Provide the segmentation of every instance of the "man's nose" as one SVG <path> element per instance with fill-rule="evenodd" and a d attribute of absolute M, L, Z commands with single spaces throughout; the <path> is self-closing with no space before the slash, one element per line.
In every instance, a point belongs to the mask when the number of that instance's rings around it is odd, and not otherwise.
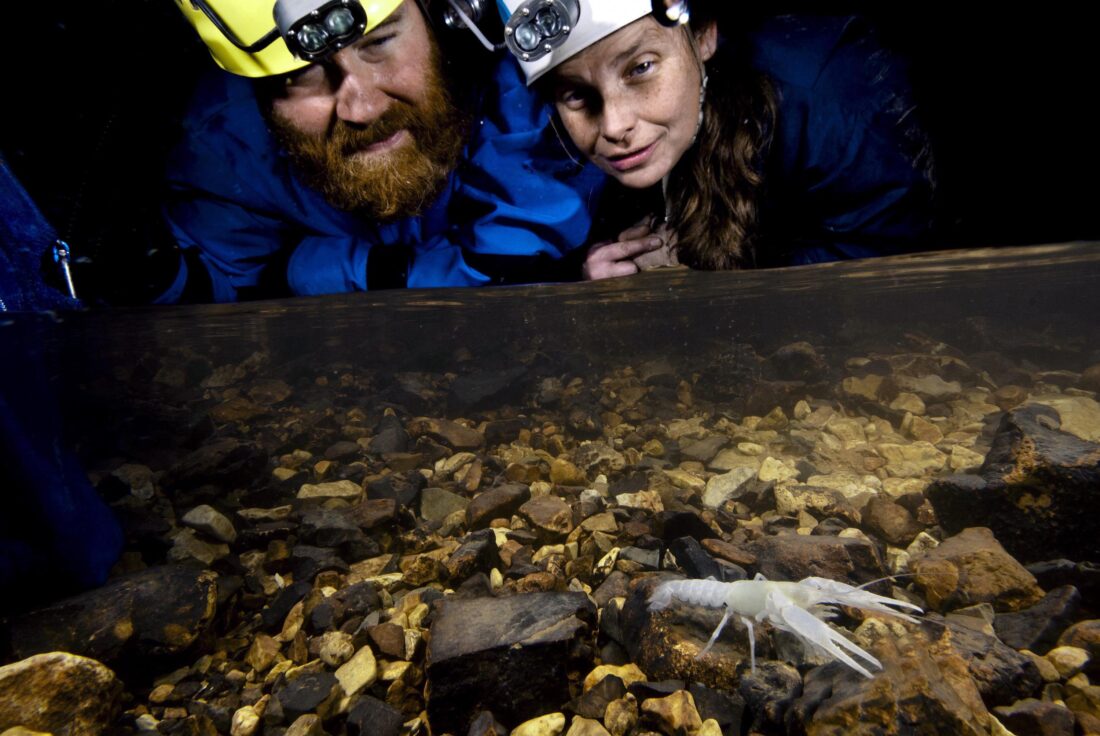
<path fill-rule="evenodd" d="M 391 99 L 382 86 L 376 69 L 355 56 L 353 49 L 344 49 L 337 53 L 332 60 L 340 77 L 335 93 L 337 117 L 345 122 L 366 125 L 376 120 L 388 109 Z"/>

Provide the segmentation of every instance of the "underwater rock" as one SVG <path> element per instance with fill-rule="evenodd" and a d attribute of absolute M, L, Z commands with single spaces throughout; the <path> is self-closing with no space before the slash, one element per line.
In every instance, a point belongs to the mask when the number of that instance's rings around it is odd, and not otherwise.
<path fill-rule="evenodd" d="M 484 437 L 477 431 L 452 421 L 425 417 L 419 417 L 409 422 L 407 429 L 411 437 L 417 437 L 426 436 L 455 450 L 462 451 L 469 451 L 476 450 L 484 444 Z"/>
<path fill-rule="evenodd" d="M 988 736 L 993 723 L 964 659 L 953 649 L 950 636 L 930 637 L 922 628 L 870 618 L 856 631 L 855 642 L 882 661 L 883 670 L 870 679 L 858 676 L 838 662 L 814 668 L 806 675 L 802 694 L 794 703 L 786 718 L 789 733 L 811 736 L 829 734 L 875 735 L 919 732 L 971 736 Z"/>
<path fill-rule="evenodd" d="M 1006 704 L 1023 697 L 1031 696 L 1042 686 L 1043 678 L 1037 665 L 1029 658 L 1002 642 L 996 637 L 950 621 L 946 623 L 947 634 L 943 634 L 940 627 L 946 625 L 934 614 L 928 614 L 925 618 L 925 628 L 935 636 L 948 637 L 956 652 L 966 660 L 971 676 L 978 687 L 984 701 L 989 704 Z"/>
<path fill-rule="evenodd" d="M 323 717 L 329 716 L 335 700 L 343 693 L 336 677 L 332 672 L 320 671 L 301 675 L 290 681 L 275 694 L 286 717 L 292 719 L 314 712 Z"/>
<path fill-rule="evenodd" d="M 993 712 L 1005 727 L 1017 736 L 1073 736 L 1076 723 L 1074 713 L 1062 705 L 1030 698 L 1016 702 L 1010 706 L 996 707 Z"/>
<path fill-rule="evenodd" d="M 598 683 L 590 687 L 580 696 L 572 701 L 566 709 L 583 718 L 602 719 L 609 703 L 623 697 L 627 691 L 623 679 L 614 675 L 608 675 L 601 678 Z"/>
<path fill-rule="evenodd" d="M 53 652 L 34 656 L 0 667 L 0 731 L 20 726 L 35 731 L 47 732 L 59 736 L 81 736 L 106 732 L 112 724 L 118 711 L 124 686 L 108 667 L 95 660 L 63 652 Z"/>
<path fill-rule="evenodd" d="M 434 731 L 466 732 L 469 718 L 481 710 L 491 709 L 504 723 L 513 726 L 551 707 L 560 707 L 568 701 L 571 660 L 579 655 L 595 624 L 596 608 L 583 593 L 547 592 L 497 598 L 449 599 L 440 603 L 432 625 L 427 654 L 427 709 Z"/>
<path fill-rule="evenodd" d="M 61 601 L 46 608 L 22 615 L 9 623 L 12 650 L 19 659 L 50 651 L 64 651 L 85 656 L 113 665 L 124 663 L 136 664 L 147 658 L 175 655 L 185 651 L 207 631 L 215 615 L 218 588 L 216 573 L 186 567 L 156 567 L 115 579 L 101 588 Z"/>
<path fill-rule="evenodd" d="M 573 719 L 565 736 L 610 736 L 610 733 L 594 718 L 589 718 L 578 716 Z M 602 718 L 602 711 L 599 717 Z"/>
<path fill-rule="evenodd" d="M 560 541 L 573 530 L 572 511 L 568 503 L 555 496 L 541 496 L 532 499 L 523 504 L 517 511 L 534 526 L 539 535 L 540 540 L 546 543 Z"/>
<path fill-rule="evenodd" d="M 1067 629 L 1060 637 L 1057 642 L 1057 646 L 1072 646 L 1086 650 L 1090 656 L 1089 665 L 1085 671 L 1093 677 L 1100 673 L 1100 620 L 1088 620 L 1076 623 Z"/>
<path fill-rule="evenodd" d="M 450 581 L 454 584 L 465 579 L 475 572 L 487 572 L 500 564 L 500 559 L 494 533 L 490 530 L 484 530 L 468 535 L 462 541 L 461 545 L 447 560 L 444 564 Z"/>
<path fill-rule="evenodd" d="M 702 721 L 692 696 L 687 690 L 680 690 L 662 698 L 651 697 L 642 701 L 640 711 L 643 724 L 654 726 L 659 732 L 673 736 L 694 736 L 702 726 Z"/>
<path fill-rule="evenodd" d="M 520 367 L 494 370 L 483 370 L 460 376 L 451 385 L 448 400 L 450 405 L 454 410 L 461 411 L 480 408 L 495 403 L 507 403 L 520 397 L 525 389 L 524 380 L 528 372 L 526 367 Z"/>
<path fill-rule="evenodd" d="M 911 561 L 914 581 L 925 597 L 930 608 L 942 612 L 983 602 L 992 604 L 998 612 L 1018 611 L 1035 604 L 1044 596 L 1032 575 L 1007 553 L 988 528 L 975 527 L 967 529 L 943 541 L 940 545 Z"/>
<path fill-rule="evenodd" d="M 491 711 L 482 711 L 473 721 L 466 736 L 508 736 L 511 730 L 497 721 L 495 717 Z"/>
<path fill-rule="evenodd" d="M 434 522 L 443 522 L 450 514 L 461 511 L 465 512 L 470 500 L 451 492 L 438 487 L 428 487 L 421 492 L 420 503 L 420 515 L 425 521 Z"/>
<path fill-rule="evenodd" d="M 745 665 L 739 687 L 735 690 L 744 701 L 746 714 L 752 717 L 748 732 L 781 733 L 787 712 L 803 690 L 803 681 L 797 670 L 788 664 L 780 662 L 758 662 L 754 673 Z"/>
<path fill-rule="evenodd" d="M 405 429 L 404 424 L 395 415 L 387 414 L 380 419 L 373 432 L 373 436 L 367 447 L 369 453 L 376 455 L 384 455 L 407 452 L 409 448 L 409 436 Z"/>
<path fill-rule="evenodd" d="M 466 510 L 466 518 L 467 526 L 471 531 L 487 527 L 492 520 L 499 518 L 510 519 L 530 497 L 530 488 L 524 484 L 506 483 L 482 492 L 472 500 Z"/>
<path fill-rule="evenodd" d="M 1007 550 L 1024 563 L 1063 557 L 1075 560 L 1100 560 L 1100 515 L 1081 513 L 1081 509 L 1094 508 L 1100 483 L 1100 444 L 1083 440 L 1061 429 L 1061 418 L 1056 409 L 1032 403 L 1007 413 L 1003 418 L 978 476 L 952 476 L 934 481 L 928 488 L 927 494 L 945 531 L 956 534 L 965 526 L 988 526 Z"/>
<path fill-rule="evenodd" d="M 797 581 L 807 577 L 814 576 L 860 584 L 881 578 L 886 574 L 883 562 L 876 548 L 868 540 L 845 537 L 786 535 L 763 537 L 749 544 L 747 549 L 757 559 L 756 569 L 769 580 L 782 581 Z"/>
<path fill-rule="evenodd" d="M 232 523 L 222 514 L 210 506 L 203 504 L 192 509 L 179 520 L 185 525 L 203 533 L 217 541 L 232 544 L 236 539 L 237 533 Z"/>
<path fill-rule="evenodd" d="M 1043 655 L 1056 644 L 1060 635 L 1072 623 L 1081 604 L 1081 597 L 1077 589 L 1071 586 L 1064 586 L 1051 591 L 1035 605 L 1017 612 L 998 614 L 994 620 L 994 627 L 999 638 L 1014 649 L 1027 649 L 1037 654 Z"/>
<path fill-rule="evenodd" d="M 634 580 L 621 614 L 622 643 L 631 657 L 652 680 L 674 679 L 701 683 L 720 690 L 736 690 L 738 679 L 738 664 L 750 657 L 746 629 L 737 622 L 731 622 L 707 655 L 697 658 L 722 615 L 721 610 L 679 605 L 660 611 L 649 611 L 648 597 L 665 576 L 647 576 Z M 762 627 L 756 627 L 758 660 L 768 650 Z"/>
<path fill-rule="evenodd" d="M 906 547 L 920 531 L 921 527 L 906 508 L 886 498 L 877 497 L 871 499 L 864 508 L 862 512 L 864 528 L 867 532 L 877 535 L 890 544 L 899 547 Z"/>
<path fill-rule="evenodd" d="M 774 373 L 776 378 L 786 381 L 803 381 L 809 383 L 817 382 L 825 378 L 828 370 L 826 362 L 813 346 L 806 342 L 796 342 L 781 347 L 765 360 L 765 365 Z"/>
<path fill-rule="evenodd" d="M 176 463 L 165 475 L 163 485 L 170 488 L 189 489 L 208 483 L 221 487 L 250 483 L 262 473 L 268 462 L 267 456 L 258 446 L 231 438 L 218 438 L 202 446 Z"/>

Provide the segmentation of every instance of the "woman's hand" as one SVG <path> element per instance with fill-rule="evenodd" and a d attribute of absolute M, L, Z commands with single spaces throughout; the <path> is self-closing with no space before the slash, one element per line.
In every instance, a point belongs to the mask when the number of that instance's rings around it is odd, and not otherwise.
<path fill-rule="evenodd" d="M 616 241 L 606 241 L 594 244 L 590 249 L 582 269 L 584 280 L 595 280 L 630 275 L 643 270 L 634 260 L 660 250 L 665 246 L 660 236 L 653 232 L 651 219 L 646 219 L 621 233 Z"/>

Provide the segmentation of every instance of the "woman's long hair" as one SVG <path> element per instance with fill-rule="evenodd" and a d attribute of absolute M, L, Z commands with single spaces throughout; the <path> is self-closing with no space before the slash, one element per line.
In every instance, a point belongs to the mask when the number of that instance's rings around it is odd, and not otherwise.
<path fill-rule="evenodd" d="M 711 270 L 736 269 L 753 265 L 762 189 L 764 185 L 763 166 L 774 130 L 778 104 L 774 90 L 768 79 L 751 68 L 746 58 L 737 58 L 744 50 L 742 45 L 731 41 L 707 63 L 708 84 L 702 123 L 695 143 L 671 172 L 666 195 L 666 208 L 670 226 L 676 234 L 679 261 L 693 268 Z M 702 29 L 716 20 L 712 14 L 692 3 L 692 31 Z"/>

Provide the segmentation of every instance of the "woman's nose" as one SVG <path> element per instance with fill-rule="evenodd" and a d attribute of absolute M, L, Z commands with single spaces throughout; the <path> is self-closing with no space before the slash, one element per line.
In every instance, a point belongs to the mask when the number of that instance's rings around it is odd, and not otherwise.
<path fill-rule="evenodd" d="M 637 120 L 637 112 L 627 101 L 605 98 L 601 119 L 601 135 L 610 142 L 623 143 L 628 140 Z"/>

